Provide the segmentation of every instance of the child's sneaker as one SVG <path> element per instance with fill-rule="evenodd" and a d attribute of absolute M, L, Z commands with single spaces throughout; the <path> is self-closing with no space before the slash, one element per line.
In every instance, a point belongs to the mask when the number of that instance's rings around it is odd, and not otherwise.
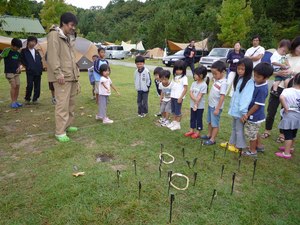
<path fill-rule="evenodd" d="M 143 113 L 142 116 L 144 119 L 147 115 L 147 113 Z"/>
<path fill-rule="evenodd" d="M 163 127 L 167 127 L 170 123 L 170 121 L 169 120 L 165 120 L 161 125 Z"/>
<path fill-rule="evenodd" d="M 57 140 L 62 143 L 69 142 L 70 140 L 70 138 L 65 134 L 63 135 L 55 135 Z"/>
<path fill-rule="evenodd" d="M 241 155 L 246 156 L 257 157 L 257 151 L 256 153 L 252 153 L 252 152 L 248 150 L 241 153 L 243 154 Z"/>
<path fill-rule="evenodd" d="M 189 137 L 193 135 L 195 133 L 192 131 L 190 131 L 184 134 L 185 137 Z"/>
<path fill-rule="evenodd" d="M 56 98 L 54 96 L 51 100 L 52 104 L 55 105 L 56 105 L 57 101 L 56 103 Z"/>
<path fill-rule="evenodd" d="M 158 113 L 153 115 L 156 117 L 161 117 L 162 115 L 160 112 Z"/>
<path fill-rule="evenodd" d="M 111 120 L 107 117 L 103 119 L 103 123 L 106 124 L 112 124 L 113 122 L 113 120 Z"/>
<path fill-rule="evenodd" d="M 137 116 L 142 118 L 144 116 L 141 114 L 137 114 L 139 115 Z"/>
<path fill-rule="evenodd" d="M 103 120 L 103 118 L 97 115 L 95 117 L 96 120 Z"/>
<path fill-rule="evenodd" d="M 173 126 L 175 125 L 175 121 L 173 121 L 166 126 L 168 128 L 174 127 Z"/>
<path fill-rule="evenodd" d="M 17 107 L 22 107 L 24 105 L 18 102 L 15 103 L 19 106 Z"/>
<path fill-rule="evenodd" d="M 78 128 L 77 127 L 73 127 L 71 126 L 67 128 L 66 131 L 69 132 L 77 132 L 78 130 Z"/>
<path fill-rule="evenodd" d="M 280 151 L 284 152 L 285 150 L 285 146 L 282 146 L 278 148 Z M 294 152 L 294 148 L 291 148 L 290 150 L 290 154 L 292 154 Z"/>
<path fill-rule="evenodd" d="M 204 145 L 213 145 L 217 143 L 214 141 L 212 141 L 210 139 L 206 140 L 203 144 Z"/>
<path fill-rule="evenodd" d="M 265 152 L 265 148 L 263 147 L 257 147 L 256 150 L 257 152 L 264 153 Z"/>
<path fill-rule="evenodd" d="M 201 136 L 197 133 L 193 133 L 195 134 L 191 135 L 191 138 L 193 139 L 197 139 Z"/>
<path fill-rule="evenodd" d="M 175 122 L 175 123 L 170 129 L 170 130 L 175 131 L 176 130 L 180 130 L 181 128 L 180 122 Z"/>
<path fill-rule="evenodd" d="M 157 121 L 162 124 L 163 123 L 165 122 L 165 118 L 161 118 Z"/>
<path fill-rule="evenodd" d="M 18 104 L 15 102 L 14 102 L 9 106 L 14 109 L 19 108 Z"/>
<path fill-rule="evenodd" d="M 276 152 L 275 155 L 279 157 L 287 159 L 291 159 L 292 157 L 292 155 L 291 154 L 287 155 L 283 152 Z"/>

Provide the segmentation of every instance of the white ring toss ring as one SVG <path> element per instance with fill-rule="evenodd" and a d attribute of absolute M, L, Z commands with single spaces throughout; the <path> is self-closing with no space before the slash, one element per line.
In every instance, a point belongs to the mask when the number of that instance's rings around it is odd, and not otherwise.
<path fill-rule="evenodd" d="M 186 190 L 188 188 L 189 184 L 189 178 L 186 176 L 180 173 L 174 173 L 173 172 L 172 177 L 175 176 L 177 176 L 185 178 L 187 182 L 186 181 L 186 186 L 184 188 L 180 188 L 176 186 L 172 183 L 172 181 L 171 179 L 170 185 L 174 188 L 178 190 Z"/>
<path fill-rule="evenodd" d="M 159 158 L 161 161 L 161 158 L 163 163 L 166 164 L 172 164 L 175 160 L 174 156 L 171 155 L 171 154 L 164 152 L 163 152 L 159 154 Z M 165 159 L 163 159 L 162 158 L 162 155 L 166 155 L 172 158 L 173 159 L 167 162 L 163 160 Z"/>

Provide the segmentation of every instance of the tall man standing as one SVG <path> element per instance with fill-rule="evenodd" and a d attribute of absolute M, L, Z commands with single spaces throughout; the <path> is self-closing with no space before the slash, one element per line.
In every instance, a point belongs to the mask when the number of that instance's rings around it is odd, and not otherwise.
<path fill-rule="evenodd" d="M 43 66 L 42 63 L 42 59 L 38 51 L 36 51 L 34 47 L 36 46 L 37 42 L 37 38 L 33 36 L 29 36 L 27 39 L 27 47 L 21 50 L 21 60 L 22 64 L 26 67 L 26 72 L 27 82 L 25 98 L 24 98 L 26 103 L 29 104 L 31 100 L 31 96 L 34 88 L 34 94 L 32 100 L 33 104 L 36 104 L 38 99 L 40 96 L 40 92 L 41 78 Z"/>
<path fill-rule="evenodd" d="M 75 27 L 77 24 L 77 20 L 76 16 L 68 12 L 61 15 L 60 22 L 60 27 L 53 25 L 50 29 L 47 39 L 48 40 L 47 47 L 48 81 L 53 83 L 55 91 L 56 102 L 55 111 L 55 117 L 56 127 L 55 136 L 59 142 L 68 142 L 70 139 L 65 132 L 75 132 L 79 129 L 76 127 L 72 127 L 71 125 L 74 119 L 75 101 L 75 97 L 78 91 L 79 83 L 78 84 L 79 70 L 76 64 L 74 47 L 75 41 L 75 37 L 72 37 L 75 32 Z"/>
<path fill-rule="evenodd" d="M 194 73 L 194 60 L 196 53 L 195 45 L 195 41 L 193 40 L 191 40 L 189 45 L 188 45 L 184 51 L 185 60 L 186 66 L 187 67 L 189 66 L 191 69 L 193 75 Z"/>

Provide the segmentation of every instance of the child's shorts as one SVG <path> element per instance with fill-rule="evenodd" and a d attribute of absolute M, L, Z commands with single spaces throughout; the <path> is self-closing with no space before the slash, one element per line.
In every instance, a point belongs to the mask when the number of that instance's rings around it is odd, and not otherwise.
<path fill-rule="evenodd" d="M 100 81 L 95 81 L 95 82 L 94 86 L 95 84 L 94 88 L 94 92 L 95 94 L 99 94 L 99 85 Z"/>
<path fill-rule="evenodd" d="M 285 138 L 285 140 L 292 140 L 296 138 L 297 134 L 297 129 L 292 129 L 294 130 L 289 129 L 287 130 L 282 130 Z"/>
<path fill-rule="evenodd" d="M 261 123 L 252 123 L 248 121 L 245 124 L 245 135 L 248 140 L 252 141 L 257 140 L 257 135 L 259 131 Z"/>
<path fill-rule="evenodd" d="M 181 111 L 182 103 L 178 103 L 178 99 L 172 98 L 171 99 L 171 111 L 173 115 L 177 116 L 181 116 Z"/>
<path fill-rule="evenodd" d="M 217 115 L 218 116 L 214 115 L 215 107 L 212 107 L 208 106 L 207 122 L 208 123 L 210 123 L 213 128 L 215 128 L 219 127 L 220 120 L 220 116 L 222 112 L 222 109 L 219 110 L 219 114 Z"/>
<path fill-rule="evenodd" d="M 160 111 L 162 113 L 167 112 L 165 113 L 170 113 L 172 112 L 171 107 L 171 100 L 169 101 L 163 101 L 161 102 Z"/>
<path fill-rule="evenodd" d="M 6 73 L 5 75 L 7 80 L 8 80 L 10 84 L 20 85 L 20 74 L 10 73 Z"/>
<path fill-rule="evenodd" d="M 292 78 L 289 76 L 275 76 L 275 81 L 285 81 L 287 79 Z"/>

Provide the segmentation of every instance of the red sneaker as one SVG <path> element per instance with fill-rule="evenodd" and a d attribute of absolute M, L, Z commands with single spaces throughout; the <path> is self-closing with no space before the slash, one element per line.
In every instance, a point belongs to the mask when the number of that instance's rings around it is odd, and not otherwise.
<path fill-rule="evenodd" d="M 191 135 L 191 138 L 193 139 L 197 139 L 201 136 L 197 133 L 193 133 L 195 134 Z"/>
<path fill-rule="evenodd" d="M 185 137 L 189 137 L 193 135 L 195 133 L 191 131 L 188 132 L 184 134 Z"/>

